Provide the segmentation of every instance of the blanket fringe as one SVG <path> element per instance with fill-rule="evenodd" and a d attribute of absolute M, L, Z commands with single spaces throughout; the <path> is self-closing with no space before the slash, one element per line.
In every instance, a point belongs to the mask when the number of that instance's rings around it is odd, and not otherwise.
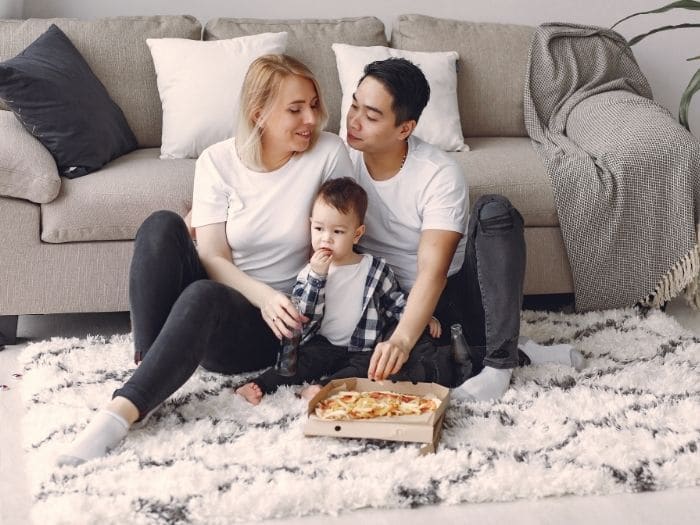
<path fill-rule="evenodd" d="M 658 308 L 675 297 L 683 294 L 688 304 L 696 310 L 700 310 L 700 245 L 696 243 L 694 247 L 669 269 L 667 273 L 663 275 L 652 293 L 640 301 L 641 306 L 649 308 Z"/>

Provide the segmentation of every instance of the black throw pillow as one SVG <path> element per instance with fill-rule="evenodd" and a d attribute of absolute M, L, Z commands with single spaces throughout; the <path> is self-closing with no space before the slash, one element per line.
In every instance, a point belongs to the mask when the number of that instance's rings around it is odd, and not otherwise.
<path fill-rule="evenodd" d="M 52 26 L 17 56 L 0 64 L 0 97 L 13 112 L 24 127 L 44 145 L 53 156 L 61 174 L 73 178 L 85 175 L 100 168 L 110 161 L 136 148 L 137 141 L 120 108 L 109 96 L 105 88 L 67 36 L 56 25 Z"/>

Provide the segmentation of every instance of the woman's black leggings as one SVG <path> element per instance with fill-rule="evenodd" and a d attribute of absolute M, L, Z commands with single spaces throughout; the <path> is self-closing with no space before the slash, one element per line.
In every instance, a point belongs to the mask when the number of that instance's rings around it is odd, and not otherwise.
<path fill-rule="evenodd" d="M 182 218 L 171 211 L 158 211 L 148 217 L 138 231 L 130 270 L 129 293 L 132 327 L 136 359 L 143 360 L 126 384 L 114 392 L 114 396 L 123 396 L 135 404 L 142 417 L 169 397 L 189 379 L 200 364 L 208 370 L 228 374 L 257 370 L 273 365 L 280 343 L 262 319 L 259 310 L 237 291 L 228 286 L 209 280 Z"/>

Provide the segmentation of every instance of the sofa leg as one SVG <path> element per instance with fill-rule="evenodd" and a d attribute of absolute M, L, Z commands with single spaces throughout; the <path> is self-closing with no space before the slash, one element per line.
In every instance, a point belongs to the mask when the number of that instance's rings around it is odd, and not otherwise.
<path fill-rule="evenodd" d="M 15 344 L 16 342 L 18 315 L 0 315 L 0 350 L 4 349 L 5 345 Z"/>

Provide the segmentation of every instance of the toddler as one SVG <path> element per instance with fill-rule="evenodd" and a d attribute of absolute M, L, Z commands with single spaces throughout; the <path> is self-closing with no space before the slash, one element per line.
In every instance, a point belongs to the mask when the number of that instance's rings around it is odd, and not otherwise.
<path fill-rule="evenodd" d="M 311 240 L 313 252 L 308 265 L 299 274 L 292 295 L 299 298 L 300 312 L 311 320 L 303 328 L 298 357 L 297 370 L 294 376 L 281 376 L 273 367 L 235 391 L 252 404 L 258 404 L 263 396 L 276 390 L 279 386 L 315 382 L 325 376 L 327 381 L 338 378 L 367 376 L 371 356 L 377 343 L 387 338 L 403 312 L 406 301 L 393 272 L 383 259 L 367 254 L 355 253 L 354 248 L 365 231 L 364 218 L 367 207 L 367 195 L 364 189 L 349 177 L 328 180 L 321 187 L 313 204 L 311 219 Z M 446 353 L 434 363 L 427 363 L 424 354 L 421 359 L 415 351 L 412 356 L 392 379 L 425 380 L 438 380 L 441 375 L 446 383 L 451 375 L 450 364 Z M 427 326 L 431 337 L 439 337 L 441 333 L 440 323 L 434 317 Z M 317 384 L 304 390 L 304 397 L 310 398 L 321 388 Z M 426 366 L 432 369 L 426 374 Z"/>

